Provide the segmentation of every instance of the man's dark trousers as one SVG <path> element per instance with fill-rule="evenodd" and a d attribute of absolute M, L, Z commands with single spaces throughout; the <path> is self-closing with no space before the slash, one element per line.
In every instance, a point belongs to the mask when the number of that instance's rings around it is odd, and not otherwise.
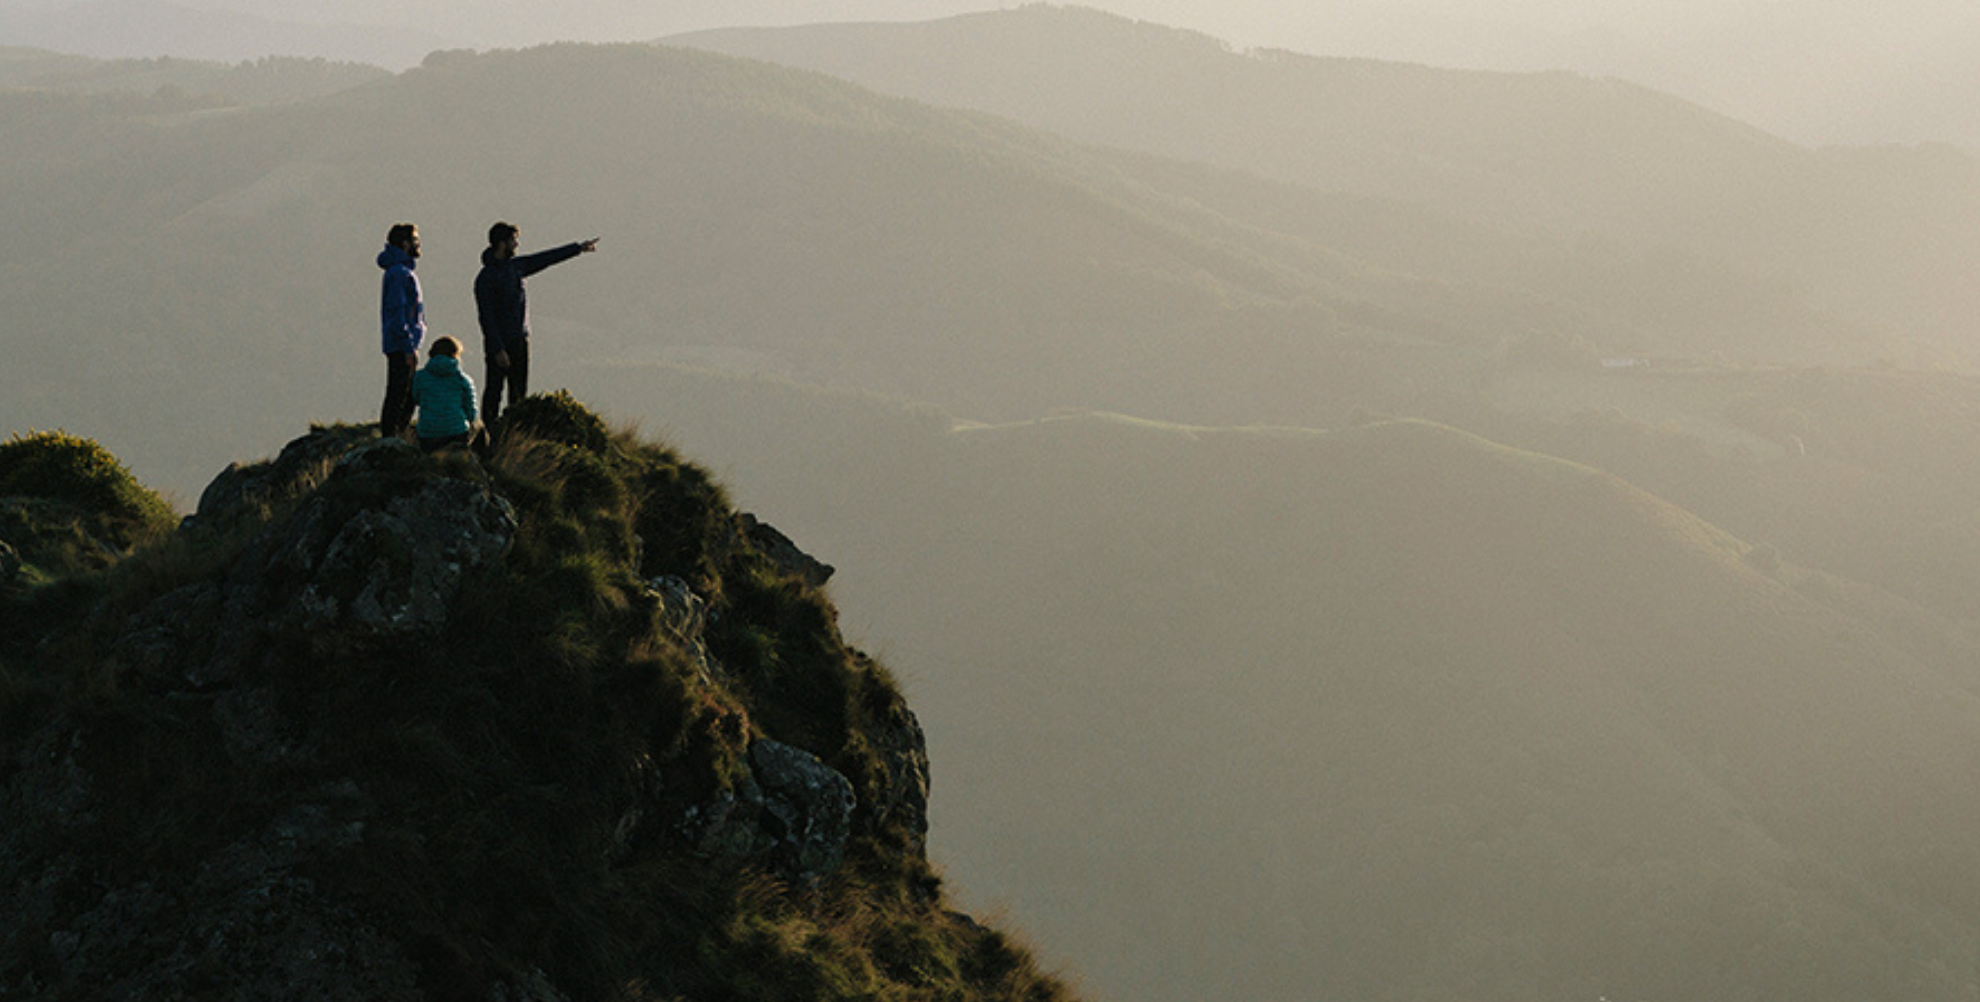
<path fill-rule="evenodd" d="M 527 396 L 529 368 L 529 338 L 524 336 L 519 338 L 505 339 L 503 343 L 510 363 L 507 367 L 500 366 L 492 355 L 487 359 L 486 384 L 482 401 L 482 419 L 484 426 L 492 430 L 502 408 L 505 388 L 507 393 L 507 403 L 512 407 Z"/>
<path fill-rule="evenodd" d="M 383 437 L 398 436 L 409 426 L 414 410 L 411 392 L 412 379 L 415 371 L 416 353 L 404 352 L 390 352 L 385 354 L 387 369 L 386 391 L 381 410 L 380 432 Z"/>

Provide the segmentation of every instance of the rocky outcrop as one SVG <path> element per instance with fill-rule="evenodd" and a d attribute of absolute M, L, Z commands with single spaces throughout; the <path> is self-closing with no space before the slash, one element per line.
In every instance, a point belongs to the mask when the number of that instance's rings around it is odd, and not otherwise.
<path fill-rule="evenodd" d="M 486 949 L 500 922 L 457 943 L 451 931 L 407 934 L 431 904 L 376 906 L 406 898 L 335 879 L 353 864 L 416 882 L 450 866 L 457 882 L 431 895 L 504 900 L 539 892 L 538 864 L 596 881 L 576 896 L 618 893 L 626 873 L 679 874 L 674 867 L 775 876 L 777 885 L 821 895 L 858 852 L 868 880 L 877 853 L 931 906 L 936 883 L 924 860 L 929 765 L 921 728 L 881 668 L 840 641 L 820 586 L 832 571 L 755 517 L 719 513 L 689 574 L 718 569 L 705 593 L 680 573 L 635 578 L 643 541 L 613 535 L 639 519 L 587 526 L 592 508 L 530 524 L 472 457 L 437 463 L 406 443 L 349 428 L 321 428 L 288 444 L 274 461 L 230 468 L 212 483 L 151 590 L 112 591 L 36 650 L 54 677 L 102 680 L 99 694 L 0 742 L 0 997 L 425 999 L 458 970 L 478 972 L 476 997 L 555 1002 L 588 995 L 550 977 L 556 951 L 472 963 L 456 954 Z M 544 470 L 576 470 L 578 503 L 637 496 L 601 485 L 606 459 L 546 450 Z M 513 625 L 517 649 L 474 645 L 477 636 Z M 352 754 L 353 734 L 391 745 L 379 758 Z M 562 489 L 519 480 L 539 508 Z M 174 846 L 167 859 L 145 860 L 153 834 Z M 536 842 L 503 842 L 518 825 L 539 827 Z M 15 566 L 0 543 L 0 581 Z M 454 854 L 491 851 L 486 865 Z M 660 483 L 636 468 L 626 482 Z"/>
<path fill-rule="evenodd" d="M 740 513 L 736 520 L 745 538 L 771 561 L 780 572 L 798 579 L 813 588 L 824 587 L 836 569 L 814 558 L 799 548 L 788 536 L 749 513 Z"/>
<path fill-rule="evenodd" d="M 895 701 L 869 731 L 869 738 L 879 758 L 881 772 L 875 797 L 867 812 L 867 821 L 874 832 L 893 826 L 905 836 L 907 852 L 925 856 L 930 786 L 930 765 L 924 733 L 918 719 L 904 701 Z"/>
<path fill-rule="evenodd" d="M 735 787 L 685 809 L 675 830 L 701 853 L 718 856 L 761 859 L 786 878 L 802 882 L 814 881 L 834 871 L 844 857 L 857 803 L 851 783 L 812 754 L 772 740 L 758 740 L 750 745 L 747 774 Z"/>
<path fill-rule="evenodd" d="M 342 425 L 314 427 L 310 433 L 289 441 L 273 460 L 249 464 L 232 463 L 213 479 L 202 493 L 194 515 L 188 520 L 193 524 L 210 526 L 240 517 L 265 513 L 271 508 L 322 482 L 356 448 L 376 440 L 375 430 L 369 426 Z"/>
<path fill-rule="evenodd" d="M 155 679 L 168 674 L 199 690 L 236 680 L 271 641 L 304 639 L 319 657 L 349 657 L 438 632 L 465 582 L 499 564 L 518 531 L 513 506 L 484 485 L 461 480 L 393 477 L 391 470 L 423 460 L 416 447 L 397 439 L 377 440 L 333 458 L 318 454 L 338 437 L 324 432 L 292 443 L 268 470 L 245 472 L 230 468 L 206 497 L 217 506 L 199 517 L 193 528 L 244 515 L 249 498 L 268 498 L 282 479 L 320 465 L 316 478 L 342 481 L 355 497 L 320 493 L 309 498 L 293 516 L 267 523 L 221 580 L 198 581 L 160 597 L 123 624 L 100 624 L 118 633 L 116 662 Z"/>
<path fill-rule="evenodd" d="M 14 902 L 17 920 L 50 919 L 45 972 L 26 981 L 30 993 L 42 979 L 52 984 L 85 982 L 114 971 L 102 997 L 133 999 L 213 997 L 250 998 L 303 998 L 361 1002 L 417 999 L 414 965 L 401 948 L 344 905 L 327 899 L 301 870 L 305 862 L 361 838 L 361 825 L 338 820 L 323 804 L 304 805 L 211 857 L 188 887 L 164 886 L 145 880 L 103 888 L 75 854 L 61 856 L 25 877 Z M 58 902 L 81 897 L 90 900 L 84 910 L 54 921 L 63 911 Z M 212 964 L 224 955 L 226 972 L 216 977 Z"/>
<path fill-rule="evenodd" d="M 695 664 L 702 679 L 711 683 L 719 671 L 707 648 L 704 636 L 708 621 L 707 603 L 694 593 L 686 580 L 668 574 L 647 582 L 646 597 L 653 603 L 655 616 L 664 635 L 678 646 Z"/>
<path fill-rule="evenodd" d="M 444 624 L 464 581 L 499 562 L 518 530 L 511 505 L 477 484 L 440 479 L 384 504 L 345 515 L 334 502 L 320 498 L 311 502 L 291 530 L 268 542 L 271 555 L 268 576 L 301 579 L 301 585 L 264 598 L 273 606 L 263 616 L 336 644 L 368 645 L 435 631 Z"/>
<path fill-rule="evenodd" d="M 750 767 L 762 792 L 764 823 L 782 869 L 800 879 L 811 880 L 835 870 L 844 855 L 856 802 L 850 781 L 807 752 L 773 741 L 761 740 L 752 743 L 749 754 Z"/>

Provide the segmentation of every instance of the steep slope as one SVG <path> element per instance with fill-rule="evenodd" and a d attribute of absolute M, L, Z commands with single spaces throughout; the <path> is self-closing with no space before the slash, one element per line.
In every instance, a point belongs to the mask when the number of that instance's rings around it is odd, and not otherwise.
<path fill-rule="evenodd" d="M 1009 937 L 949 910 L 923 850 L 929 770 L 919 726 L 885 668 L 843 642 L 820 586 L 830 572 L 772 529 L 729 508 L 719 486 L 663 448 L 617 435 L 567 398 L 540 397 L 509 415 L 503 449 L 485 465 L 468 456 L 433 457 L 362 428 L 317 428 L 268 461 L 228 469 L 205 494 L 194 523 L 110 569 L 46 582 L 0 580 L 0 877 L 0 994 L 31 998 L 624 999 L 1064 999 Z"/>
<path fill-rule="evenodd" d="M 1209 37 L 1085 9 L 1038 5 L 914 24 L 826 25 L 781 29 L 734 29 L 681 35 L 668 41 L 828 72 L 882 90 L 944 105 L 984 110 L 1086 140 L 1235 168 L 1325 189 L 1374 194 L 1511 223 L 1532 223 L 1657 255 L 1702 255 L 1720 267 L 1781 280 L 1875 335 L 1867 348 L 1859 331 L 1851 358 L 1874 357 L 1894 335 L 1962 347 L 1964 322 L 1977 305 L 1970 285 L 1947 262 L 1971 259 L 1976 248 L 1971 221 L 1980 210 L 1980 168 L 1951 148 L 1810 151 L 1684 101 L 1619 81 L 1571 75 L 1487 73 L 1269 51 L 1239 53 Z M 1776 339 L 1759 346 L 1726 336 L 1717 347 L 1728 354 L 1807 359 L 1842 346 L 1820 335 L 1802 345 Z"/>
<path fill-rule="evenodd" d="M 1098 416 L 953 431 L 945 415 L 755 384 L 648 376 L 644 409 L 721 466 L 740 492 L 776 504 L 790 527 L 851 560 L 834 589 L 857 631 L 904 666 L 954 798 L 940 805 L 937 846 L 966 894 L 1000 901 L 1079 963 L 1098 992 L 1149 999 L 1662 997 L 1959 998 L 1980 915 L 1969 889 L 1980 863 L 1958 834 L 1979 820 L 1965 791 L 1980 742 L 1971 634 L 1876 590 L 1800 569 L 1600 472 L 1412 422 L 1327 432 L 1179 428 Z M 613 406 L 626 411 L 642 391 L 630 373 Z M 876 485 L 915 483 L 911 500 Z"/>

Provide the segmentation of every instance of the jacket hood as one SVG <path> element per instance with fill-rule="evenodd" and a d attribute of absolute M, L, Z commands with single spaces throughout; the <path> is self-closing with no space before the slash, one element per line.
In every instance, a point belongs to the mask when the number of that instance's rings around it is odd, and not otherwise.
<path fill-rule="evenodd" d="M 426 370 L 442 376 L 458 374 L 460 370 L 458 358 L 442 355 L 436 355 L 430 357 L 426 365 Z"/>
<path fill-rule="evenodd" d="M 410 269 L 416 267 L 416 259 L 404 250 L 394 245 L 387 244 L 377 257 L 377 264 L 382 269 L 389 269 L 398 265 L 403 265 Z"/>
<path fill-rule="evenodd" d="M 481 263 L 485 266 L 491 266 L 500 263 L 502 259 L 497 256 L 497 252 L 498 248 L 491 246 L 484 249 L 481 254 Z"/>

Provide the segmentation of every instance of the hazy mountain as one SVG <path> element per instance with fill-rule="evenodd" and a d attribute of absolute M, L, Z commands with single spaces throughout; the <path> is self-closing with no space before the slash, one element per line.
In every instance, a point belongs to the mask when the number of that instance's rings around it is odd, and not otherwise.
<path fill-rule="evenodd" d="M 319 20 L 285 20 L 256 12 L 209 9 L 153 0 L 36 0 L 0 6 L 0 39 L 13 46 L 26 46 L 101 58 L 161 57 L 236 62 L 274 56 L 293 56 L 398 66 L 411 65 L 433 50 L 451 46 L 445 37 L 383 20 L 369 25 Z"/>
<path fill-rule="evenodd" d="M 1980 919 L 1980 902 L 1960 891 L 1980 864 L 1955 835 L 1977 820 L 1963 792 L 1980 733 L 1971 633 L 1877 589 L 1796 566 L 1608 475 L 1430 425 L 1388 422 L 1333 432 L 1183 428 L 1097 415 L 985 428 L 867 398 L 624 367 L 585 383 L 717 463 L 740 496 L 771 511 L 841 569 L 833 590 L 852 628 L 902 669 L 953 797 L 935 811 L 934 850 L 973 899 L 1001 900 L 1085 971 L 1100 994 L 1149 999 L 1660 997 L 1960 997 L 1958 976 Z M 1780 475 L 1783 460 L 1749 467 L 1748 486 Z"/>
<path fill-rule="evenodd" d="M 275 450 L 302 419 L 365 420 L 378 397 L 373 254 L 389 222 L 418 219 L 435 332 L 473 336 L 467 290 L 488 221 L 515 219 L 529 248 L 603 234 L 602 252 L 532 279 L 542 389 L 567 384 L 707 457 L 743 498 L 843 570 L 833 585 L 854 634 L 898 669 L 938 743 L 936 851 L 968 898 L 1003 899 L 1108 991 L 1151 997 L 1811 997 L 1959 998 L 1976 941 L 1966 784 L 1974 758 L 1969 601 L 1974 385 L 1958 376 L 1619 357 L 1677 343 L 1782 358 L 1859 335 L 1790 283 L 1728 267 L 1717 251 L 1556 234 L 1539 225 L 1084 145 L 981 114 L 939 110 L 812 74 L 657 46 L 563 47 L 430 59 L 421 69 L 293 106 L 249 109 L 168 93 L 0 94 L 0 223 L 27 253 L 0 260 L 0 424 L 99 434 L 186 504 L 229 459 Z M 891 393 L 947 410 L 735 378 L 685 377 L 662 361 Z M 1714 118 L 1699 137 L 1738 135 L 1799 165 L 1794 148 Z M 1522 448 L 1370 412 L 1436 415 Z"/>
<path fill-rule="evenodd" d="M 1594 235 L 1647 254 L 1672 247 L 1789 284 L 1869 330 L 1965 349 L 1965 320 L 1980 304 L 1950 262 L 1971 259 L 1980 209 L 1980 167 L 1949 148 L 1865 152 L 1808 150 L 1687 102 L 1624 82 L 1563 73 L 1519 74 L 1458 71 L 1360 59 L 1308 57 L 1277 50 L 1238 52 L 1208 36 L 1081 9 L 1034 6 L 915 24 L 818 25 L 801 28 L 715 31 L 676 37 L 677 42 L 829 72 L 890 93 L 997 113 L 1081 139 L 1232 167 L 1320 188 L 1407 199 L 1447 211 Z"/>
<path fill-rule="evenodd" d="M 1506 0 L 1483 7 L 1468 0 L 1433 0 L 1404 4 L 1365 0 L 1327 0 L 1321 3 L 1245 0 L 1210 5 L 1174 0 L 1091 0 L 1086 6 L 1205 32 L 1243 46 L 1444 66 L 1519 72 L 1565 70 L 1625 79 L 1681 95 L 1805 143 L 1954 142 L 1980 149 L 1980 128 L 1967 97 L 1975 83 L 1970 51 L 1980 18 L 1956 0 L 1918 0 L 1879 7 L 1738 2 L 1704 5 L 1679 1 L 1620 6 L 1563 4 L 1552 0 Z M 560 40 L 636 41 L 709 28 L 930 19 L 983 10 L 993 5 L 963 0 L 594 0 L 579 5 L 542 0 L 338 0 L 179 0 L 206 11 L 229 10 L 277 21 L 382 25 L 457 39 L 452 45 L 525 46 Z M 346 56 L 400 68 L 417 61 L 388 35 L 372 55 Z M 47 7 L 73 0 L 15 0 Z"/>
<path fill-rule="evenodd" d="M 543 277 L 535 303 L 548 349 L 538 378 L 555 386 L 560 358 L 684 359 L 923 399 L 980 419 L 1016 420 L 1062 406 L 1102 408 L 1203 424 L 1330 424 L 1357 407 L 1394 410 L 1467 384 L 1506 339 L 1536 336 L 1630 354 L 1674 346 L 1806 352 L 1856 337 L 1793 291 L 1700 256 L 1464 219 L 1395 200 L 1330 194 L 1226 171 L 1083 146 L 997 119 L 894 100 L 816 75 L 668 47 L 567 47 L 433 58 L 421 69 L 315 100 L 265 109 L 222 108 L 186 95 L 0 94 L 0 221 L 28 253 L 0 268 L 12 363 L 1 376 L 0 414 L 21 426 L 64 425 L 171 468 L 150 476 L 189 497 L 227 456 L 277 445 L 247 416 L 296 409 L 324 418 L 365 413 L 378 393 L 373 255 L 392 221 L 418 220 L 428 240 L 423 272 L 435 331 L 473 337 L 470 285 L 488 222 L 515 219 L 532 247 L 601 234 L 606 251 Z"/>

